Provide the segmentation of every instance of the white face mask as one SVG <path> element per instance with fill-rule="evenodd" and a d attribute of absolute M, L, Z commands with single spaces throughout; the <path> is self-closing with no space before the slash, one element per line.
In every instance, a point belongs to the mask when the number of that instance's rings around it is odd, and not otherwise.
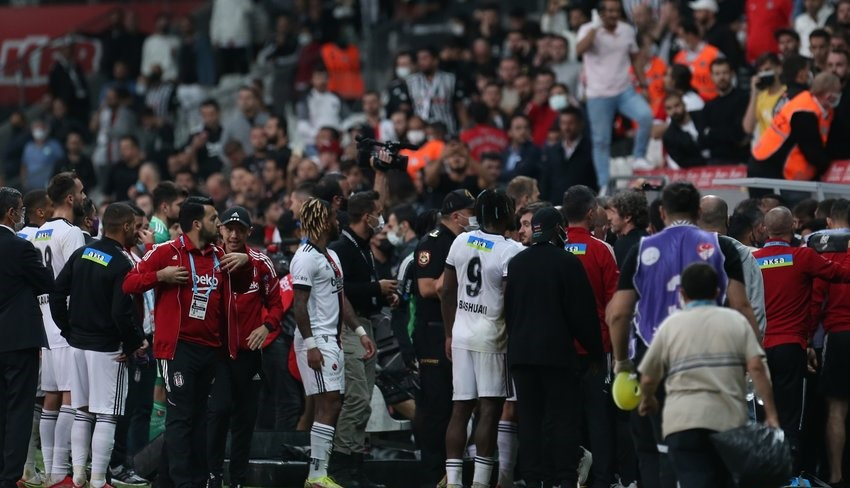
<path fill-rule="evenodd" d="M 568 106 L 568 100 L 566 95 L 562 94 L 557 94 L 549 97 L 549 105 L 552 110 L 556 111 L 560 111 L 564 109 Z"/>
<path fill-rule="evenodd" d="M 422 130 L 409 130 L 406 135 L 409 142 L 416 145 L 421 144 L 425 139 L 425 132 Z"/>
<path fill-rule="evenodd" d="M 395 69 L 395 73 L 398 78 L 405 78 L 411 74 L 411 68 L 409 67 L 404 66 L 400 66 Z"/>
<path fill-rule="evenodd" d="M 834 94 L 830 99 L 829 104 L 833 109 L 838 107 L 841 102 L 842 98 L 842 93 L 838 93 Z"/>
<path fill-rule="evenodd" d="M 462 227 L 465 232 L 471 232 L 479 229 L 480 227 L 477 221 L 477 217 L 473 216 L 469 217 L 468 218 L 468 225 Z"/>
<path fill-rule="evenodd" d="M 404 239 L 400 228 L 398 232 L 387 232 L 387 238 L 390 244 L 395 247 L 401 247 L 404 243 Z"/>
<path fill-rule="evenodd" d="M 15 232 L 19 231 L 24 228 L 25 224 L 25 214 L 22 210 L 22 212 L 20 212 L 20 216 L 19 220 L 15 225 Z"/>
<path fill-rule="evenodd" d="M 41 141 L 45 139 L 47 134 L 45 129 L 41 128 L 37 128 L 32 131 L 33 138 L 36 140 Z"/>
<path fill-rule="evenodd" d="M 385 221 L 383 215 L 379 215 L 377 219 L 377 225 L 373 227 L 372 228 L 373 233 L 376 234 L 380 233 L 383 228 L 385 224 Z"/>

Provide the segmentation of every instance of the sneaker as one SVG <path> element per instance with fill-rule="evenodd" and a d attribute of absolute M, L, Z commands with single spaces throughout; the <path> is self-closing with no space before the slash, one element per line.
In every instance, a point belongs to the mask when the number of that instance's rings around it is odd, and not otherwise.
<path fill-rule="evenodd" d="M 656 166 L 648 161 L 646 158 L 635 158 L 631 160 L 633 170 L 638 171 L 645 171 L 654 170 Z"/>
<path fill-rule="evenodd" d="M 329 476 L 324 476 L 317 478 L 313 479 L 309 479 L 305 481 L 304 488 L 344 488 L 338 484 Z"/>
<path fill-rule="evenodd" d="M 48 477 L 44 474 L 40 472 L 36 471 L 34 475 L 28 479 L 22 479 L 16 482 L 17 488 L 44 488 L 50 485 Z"/>
<path fill-rule="evenodd" d="M 578 473 L 578 482 L 579 486 L 584 485 L 587 481 L 592 463 L 592 454 L 587 450 L 581 447 L 582 452 L 582 456 L 579 463 L 577 471 Z"/>
<path fill-rule="evenodd" d="M 111 481 L 114 483 L 133 486 L 146 485 L 150 484 L 150 482 L 137 474 L 133 469 L 123 466 L 119 466 L 116 468 L 110 468 Z"/>
<path fill-rule="evenodd" d="M 83 488 L 84 485 L 76 485 L 73 480 L 72 476 L 67 475 L 63 480 L 59 482 L 49 486 L 49 488 Z"/>

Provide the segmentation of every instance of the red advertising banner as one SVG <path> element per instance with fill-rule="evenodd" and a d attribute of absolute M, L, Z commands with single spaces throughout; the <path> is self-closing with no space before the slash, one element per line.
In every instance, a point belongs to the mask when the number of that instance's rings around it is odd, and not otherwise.
<path fill-rule="evenodd" d="M 718 179 L 747 178 L 747 165 L 736 165 L 734 166 L 705 166 L 679 170 L 665 169 L 657 169 L 649 171 L 635 171 L 635 176 L 654 177 L 665 177 L 670 181 L 686 180 L 692 182 L 698 189 L 709 189 L 738 188 L 715 184 L 713 180 Z M 820 180 L 825 183 L 850 184 L 850 160 L 834 161 L 828 171 Z"/>
<path fill-rule="evenodd" d="M 850 160 L 844 160 L 840 161 L 836 161 L 831 164 L 830 168 L 821 180 L 826 183 L 850 184 Z"/>
<path fill-rule="evenodd" d="M 202 2 L 195 0 L 150 3 L 134 2 L 55 6 L 17 7 L 0 7 L 0 105 L 15 105 L 21 102 L 32 103 L 46 91 L 49 73 L 54 61 L 58 38 L 72 32 L 82 32 L 86 34 L 76 37 L 75 52 L 78 61 L 88 74 L 97 69 L 101 55 L 101 46 L 96 34 L 107 27 L 109 13 L 115 10 L 133 11 L 136 15 L 140 32 L 151 32 L 156 15 L 164 12 L 175 16 L 189 14 L 198 8 Z"/>

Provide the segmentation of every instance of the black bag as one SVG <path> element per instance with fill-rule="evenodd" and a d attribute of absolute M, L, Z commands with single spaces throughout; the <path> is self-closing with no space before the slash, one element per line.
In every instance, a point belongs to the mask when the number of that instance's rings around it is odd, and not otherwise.
<path fill-rule="evenodd" d="M 789 446 L 781 429 L 775 429 L 760 423 L 749 423 L 743 426 L 723 432 L 712 434 L 711 439 L 718 453 L 738 486 L 745 488 L 777 488 L 787 484 L 792 474 L 792 460 Z"/>

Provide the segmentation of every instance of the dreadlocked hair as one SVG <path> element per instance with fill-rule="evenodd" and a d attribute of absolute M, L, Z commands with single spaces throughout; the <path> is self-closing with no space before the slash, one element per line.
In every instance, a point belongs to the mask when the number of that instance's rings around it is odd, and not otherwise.
<path fill-rule="evenodd" d="M 331 215 L 331 209 L 328 203 L 318 198 L 312 197 L 305 201 L 302 205 L 300 211 L 302 229 L 303 229 L 309 239 L 314 241 L 319 240 L 322 235 L 330 229 Z"/>
<path fill-rule="evenodd" d="M 515 211 L 515 204 L 512 198 L 507 195 L 503 190 L 484 190 L 477 197 L 474 210 L 478 221 L 482 227 L 493 228 L 495 227 L 509 229 L 511 226 Z"/>

